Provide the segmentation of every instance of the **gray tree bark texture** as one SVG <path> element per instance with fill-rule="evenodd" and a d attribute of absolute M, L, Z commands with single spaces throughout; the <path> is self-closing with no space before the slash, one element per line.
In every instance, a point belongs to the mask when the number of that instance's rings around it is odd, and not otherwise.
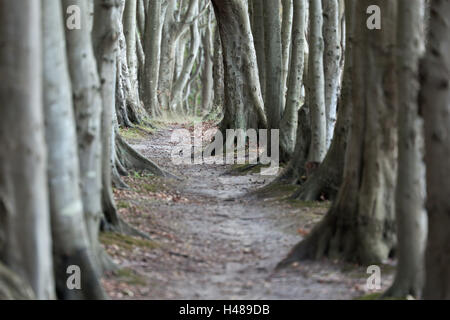
<path fill-rule="evenodd" d="M 310 0 L 310 42 L 309 44 L 310 50 L 307 89 L 308 98 L 307 99 L 309 105 L 311 118 L 311 128 L 312 136 L 310 149 L 308 159 L 313 162 L 322 162 L 327 150 L 326 145 L 326 118 L 324 69 L 323 62 L 324 42 L 322 34 L 323 18 L 322 4 L 320 0 Z"/>
<path fill-rule="evenodd" d="M 450 277 L 449 273 L 450 253 L 449 247 L 450 241 L 450 235 L 449 231 L 450 225 L 450 200 L 448 196 L 450 189 L 450 132 L 450 36 L 450 0 L 432 0 L 430 4 L 430 18 L 428 47 L 423 63 L 421 98 L 421 113 L 424 117 L 425 131 L 425 143 L 426 147 L 425 160 L 427 167 L 426 179 L 427 185 L 427 197 L 426 206 L 428 213 L 429 224 L 426 254 L 426 277 L 423 295 L 424 299 L 450 299 Z"/>
<path fill-rule="evenodd" d="M 0 100 L 7 103 L 2 103 L 0 122 L 0 143 L 2 150 L 0 157 L 0 261 L 15 273 L 32 288 L 37 299 L 51 299 L 55 297 L 50 222 L 47 181 L 47 164 L 42 99 L 41 9 L 40 1 L 23 1 L 5 0 L 0 2 L 0 18 L 3 24 L 0 30 L 0 77 Z"/>
<path fill-rule="evenodd" d="M 184 63 L 180 74 L 173 84 L 171 94 L 170 102 L 169 106 L 171 111 L 174 112 L 181 107 L 182 104 L 183 92 L 186 87 L 189 80 L 196 61 L 199 54 L 201 42 L 201 37 L 198 26 L 198 19 L 194 19 L 194 20 L 190 25 L 190 43 L 188 51 L 188 55 Z M 196 9 L 193 10 L 194 17 L 199 14 L 199 1 L 197 0 L 195 4 Z"/>
<path fill-rule="evenodd" d="M 340 71 L 342 48 L 341 50 L 340 31 L 339 0 L 322 0 L 323 6 L 324 18 L 323 33 L 325 46 L 324 49 L 324 66 L 325 88 L 326 126 L 326 148 L 330 148 L 336 122 L 336 112 L 340 83 Z"/>
<path fill-rule="evenodd" d="M 282 89 L 282 54 L 281 31 L 281 21 L 280 17 L 281 7 L 280 1 L 267 0 L 263 0 L 264 24 L 265 40 L 264 44 L 265 56 L 266 82 L 265 97 L 264 103 L 268 122 L 268 129 L 280 129 L 280 124 L 283 108 L 282 104 L 283 100 L 284 89 Z"/>
<path fill-rule="evenodd" d="M 99 272 L 103 266 L 100 258 L 102 250 L 99 243 L 98 237 L 101 220 L 103 216 L 102 207 L 102 181 L 101 166 L 102 162 L 101 127 L 102 98 L 100 81 L 98 73 L 97 64 L 94 54 L 91 33 L 87 28 L 82 28 L 88 24 L 87 7 L 87 2 L 82 0 L 64 0 L 63 10 L 71 5 L 78 5 L 81 10 L 81 29 L 70 30 L 66 28 L 67 55 L 72 86 L 77 132 L 78 152 L 80 163 L 80 177 L 84 215 L 91 244 L 98 262 Z"/>
<path fill-rule="evenodd" d="M 207 114 L 210 110 L 212 106 L 213 100 L 214 87 L 213 70 L 213 32 L 212 17 L 213 13 L 211 9 L 207 14 L 207 23 L 205 32 L 202 39 L 203 45 L 204 66 L 203 70 L 202 79 L 202 109 L 203 113 Z"/>
<path fill-rule="evenodd" d="M 246 5 L 242 1 L 234 0 L 221 1 L 215 0 L 213 2 L 220 32 L 224 59 L 224 74 L 225 92 L 224 117 L 220 126 L 221 130 L 236 128 L 244 129 L 249 128 L 267 128 L 267 120 L 264 109 L 264 103 L 262 99 L 259 80 L 256 55 L 250 23 Z M 257 119 L 261 126 L 257 126 L 249 120 L 250 113 L 257 115 Z"/>
<path fill-rule="evenodd" d="M 72 93 L 67 62 L 63 20 L 61 2 L 52 0 L 42 0 L 43 18 L 43 55 L 44 66 L 43 70 L 44 106 L 48 160 L 48 177 L 49 187 L 55 282 L 58 299 L 101 299 L 105 296 L 99 280 L 99 276 L 94 268 L 95 264 L 88 237 L 79 185 L 79 166 L 75 122 L 72 98 Z M 71 265 L 76 265 L 80 267 L 82 274 L 81 290 L 68 290 L 66 269 Z"/>
<path fill-rule="evenodd" d="M 398 122 L 399 131 L 397 184 L 396 189 L 396 212 L 398 248 L 398 261 L 394 283 L 384 295 L 395 297 L 405 297 L 409 295 L 419 298 L 422 290 L 424 277 L 424 258 L 427 229 L 427 217 L 424 206 L 425 196 L 425 166 L 423 162 L 424 153 L 423 136 L 423 124 L 419 114 L 418 98 L 420 89 L 419 70 L 419 62 L 424 52 L 424 2 L 420 0 L 400 0 L 399 5 L 397 46 L 398 104 L 399 111 Z"/>
<path fill-rule="evenodd" d="M 341 259 L 364 264 L 373 264 L 380 263 L 389 257 L 396 243 L 395 235 L 394 194 L 396 171 L 396 132 L 396 97 L 395 56 L 390 49 L 394 44 L 396 32 L 396 3 L 379 0 L 360 0 L 356 4 L 355 39 L 353 45 L 353 116 L 350 140 L 347 148 L 343 182 L 336 199 L 326 216 L 312 231 L 307 237 L 293 248 L 286 259 L 279 263 L 279 267 L 285 266 L 295 261 L 303 259 L 318 259 L 325 256 L 334 259 Z M 383 12 L 382 31 L 373 32 L 366 27 L 366 10 L 369 5 L 378 5 Z"/>
<path fill-rule="evenodd" d="M 126 53 L 128 65 L 130 83 L 131 85 L 131 90 L 130 94 L 134 104 L 139 104 L 140 102 L 139 97 L 138 69 L 137 50 L 137 8 L 137 0 L 126 0 L 123 15 L 123 31 L 126 41 Z"/>
<path fill-rule="evenodd" d="M 223 114 L 224 96 L 224 78 L 223 55 L 222 45 L 220 35 L 217 25 L 214 32 L 214 61 L 213 65 L 214 99 L 214 108 L 220 108 Z"/>
<path fill-rule="evenodd" d="M 262 0 L 250 0 L 252 8 L 251 17 L 251 25 L 257 59 L 259 77 L 262 96 L 265 102 L 266 78 L 266 74 L 265 63 L 266 59 L 265 52 L 265 37 L 264 14 L 264 5 Z"/>
<path fill-rule="evenodd" d="M 159 106 L 157 95 L 158 93 L 158 81 L 160 61 L 161 35 L 160 29 L 161 21 L 161 0 L 153 0 L 155 1 L 150 1 L 147 13 L 147 18 L 144 39 L 144 50 L 146 58 L 143 82 L 141 85 L 141 93 L 142 91 L 144 105 L 147 111 L 154 117 Z"/>
<path fill-rule="evenodd" d="M 101 85 L 102 106 L 101 123 L 102 161 L 101 167 L 102 181 L 102 205 L 104 216 L 107 222 L 117 227 L 120 225 L 118 214 L 113 195 L 112 184 L 112 170 L 115 151 L 115 134 L 113 126 L 114 116 L 116 86 L 117 66 L 116 60 L 118 57 L 118 41 L 120 34 L 120 8 L 119 0 L 95 0 L 93 35 L 94 48 Z"/>
<path fill-rule="evenodd" d="M 290 65 L 291 55 L 292 36 L 293 30 L 292 31 L 293 23 L 293 0 L 282 0 L 282 20 L 281 31 L 282 53 L 282 71 L 281 75 L 282 101 L 282 109 L 284 109 L 286 104 L 287 84 Z"/>
<path fill-rule="evenodd" d="M 196 12 L 198 13 L 198 0 L 190 0 L 187 11 L 181 20 L 176 22 L 174 13 L 177 8 L 177 0 L 168 0 L 162 33 L 165 35 L 161 40 L 161 44 L 160 65 L 164 66 L 164 68 L 160 68 L 159 73 L 158 84 L 159 102 L 163 110 L 169 110 L 169 107 L 171 99 L 175 61 L 176 45 L 180 36 L 189 29 L 190 25 L 197 19 Z M 181 2 L 178 6 L 182 6 Z"/>
<path fill-rule="evenodd" d="M 346 53 L 346 61 L 344 69 L 342 88 L 340 95 L 338 112 L 336 125 L 331 145 L 324 160 L 319 167 L 299 188 L 292 197 L 300 200 L 309 201 L 319 200 L 323 195 L 327 199 L 335 199 L 339 188 L 342 182 L 345 159 L 345 153 L 347 146 L 352 114 L 352 81 L 353 65 L 352 58 L 353 50 L 352 46 L 354 27 L 354 10 L 355 4 L 353 0 L 346 0 Z"/>
<path fill-rule="evenodd" d="M 306 9 L 304 0 L 294 0 L 293 6 L 292 44 L 291 61 L 288 82 L 288 86 L 286 104 L 280 126 L 280 160 L 286 162 L 292 157 L 295 149 L 297 128 L 298 116 L 298 111 L 301 106 L 301 95 L 303 84 L 304 63 L 305 51 L 307 44 L 305 36 L 306 24 L 306 17 L 305 13 Z"/>

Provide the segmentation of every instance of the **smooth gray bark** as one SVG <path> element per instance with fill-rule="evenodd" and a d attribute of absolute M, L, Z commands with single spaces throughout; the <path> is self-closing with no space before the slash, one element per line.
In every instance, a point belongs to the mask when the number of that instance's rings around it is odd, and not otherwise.
<path fill-rule="evenodd" d="M 399 0 L 399 6 L 397 48 L 398 102 L 399 113 L 398 122 L 399 131 L 398 152 L 398 167 L 396 193 L 396 213 L 398 246 L 397 244 L 398 261 L 395 279 L 392 285 L 384 295 L 403 298 L 409 295 L 420 299 L 424 278 L 424 258 L 427 229 L 427 216 L 424 208 L 425 194 L 425 166 L 423 162 L 424 153 L 423 136 L 423 124 L 418 112 L 418 99 L 420 86 L 419 79 L 419 61 L 424 52 L 424 6 L 422 0 Z"/>
<path fill-rule="evenodd" d="M 67 54 L 73 94 L 73 99 L 77 129 L 78 147 L 78 152 L 80 163 L 80 177 L 84 214 L 91 245 L 98 260 L 98 268 L 102 268 L 100 254 L 102 250 L 99 243 L 98 237 L 101 219 L 103 215 L 102 208 L 102 182 L 101 165 L 102 161 L 101 140 L 101 120 L 102 104 L 101 89 L 96 60 L 94 54 L 91 33 L 84 26 L 88 24 L 87 7 L 87 2 L 82 0 L 64 0 L 63 10 L 71 5 L 78 5 L 81 10 L 81 29 L 70 30 L 66 29 Z"/>
<path fill-rule="evenodd" d="M 221 130 L 235 128 L 267 128 L 267 120 L 264 109 L 264 103 L 262 99 L 258 74 L 256 54 L 246 5 L 240 1 L 236 0 L 218 1 L 213 1 L 222 43 L 224 66 L 225 100 L 224 107 L 224 117 L 220 126 Z M 262 126 L 257 126 L 249 121 L 249 113 L 256 115 L 257 120 Z"/>
<path fill-rule="evenodd" d="M 305 36 L 306 25 L 305 14 L 306 9 L 304 0 L 294 0 L 293 7 L 292 43 L 291 62 L 291 66 L 288 79 L 288 86 L 286 104 L 280 126 L 280 147 L 281 151 L 280 158 L 283 161 L 288 161 L 293 154 L 295 149 L 297 128 L 298 116 L 298 111 L 301 106 L 301 95 L 303 83 L 305 48 L 307 44 Z"/>
<path fill-rule="evenodd" d="M 42 97 L 42 77 L 41 6 L 40 1 L 27 1 L 5 0 L 0 2 L 0 17 L 2 24 L 0 31 L 0 77 L 0 98 L 2 102 L 0 122 L 0 143 L 2 150 L 0 157 L 0 261 L 17 274 L 20 278 L 31 286 L 37 299 L 51 299 L 55 297 L 51 238 L 47 180 L 47 165 Z"/>
<path fill-rule="evenodd" d="M 161 12 L 162 14 L 161 0 L 153 0 L 155 1 L 150 1 L 147 13 L 147 17 L 144 40 L 144 50 L 146 58 L 143 80 L 141 87 L 144 105 L 148 112 L 154 117 L 159 106 L 157 95 L 158 93 L 158 79 L 160 63 L 161 33 Z"/>
<path fill-rule="evenodd" d="M 44 66 L 43 70 L 44 106 L 48 160 L 48 177 L 54 264 L 55 285 L 59 299 L 99 299 L 106 298 L 100 283 L 100 278 L 94 267 L 93 253 L 90 247 L 83 211 L 79 182 L 79 166 L 75 122 L 72 98 L 72 92 L 67 62 L 63 20 L 61 2 L 52 0 L 42 0 L 43 16 L 43 38 Z M 82 273 L 81 284 L 81 290 L 68 290 L 66 269 L 71 265 L 78 265 Z"/>
<path fill-rule="evenodd" d="M 336 200 L 325 217 L 304 240 L 295 246 L 286 259 L 280 263 L 280 267 L 301 259 L 319 259 L 325 256 L 334 259 L 341 259 L 364 264 L 377 264 L 389 257 L 395 245 L 394 195 L 396 171 L 396 132 L 396 99 L 395 56 L 390 48 L 394 45 L 396 31 L 396 3 L 379 0 L 361 0 L 356 2 L 355 40 L 353 44 L 353 111 L 351 135 L 347 149 L 343 182 Z M 366 10 L 369 5 L 378 5 L 384 14 L 382 21 L 382 31 L 372 32 L 366 27 Z"/>
<path fill-rule="evenodd" d="M 346 27 L 347 31 L 346 36 L 345 66 L 343 72 L 342 90 L 339 97 L 337 121 L 331 145 L 324 160 L 319 167 L 299 188 L 293 195 L 293 197 L 301 200 L 310 201 L 318 200 L 323 196 L 327 199 L 334 199 L 342 182 L 345 159 L 352 114 L 352 83 L 353 65 L 352 56 L 353 52 L 352 41 L 353 43 L 355 5 L 347 0 L 346 11 Z"/>
<path fill-rule="evenodd" d="M 327 152 L 326 141 L 326 121 L 324 69 L 323 62 L 324 42 L 322 34 L 323 18 L 322 4 L 320 0 L 310 0 L 310 42 L 309 44 L 310 50 L 307 87 L 308 101 L 311 117 L 311 129 L 312 135 L 310 153 L 308 157 L 309 161 L 321 163 Z"/>
<path fill-rule="evenodd" d="M 267 117 L 269 129 L 279 129 L 281 120 L 284 89 L 282 89 L 282 54 L 281 31 L 281 21 L 280 17 L 281 7 L 280 1 L 267 0 L 263 0 L 264 21 L 265 43 L 264 41 L 265 57 L 266 83 L 265 96 L 265 109 Z"/>
<path fill-rule="evenodd" d="M 428 47 L 422 66 L 421 112 L 425 122 L 425 143 L 426 147 L 425 160 L 427 167 L 426 181 L 427 185 L 427 198 L 426 205 L 428 212 L 429 226 L 426 253 L 426 277 L 423 295 L 424 299 L 450 299 L 450 270 L 449 266 L 450 256 L 449 246 L 450 242 L 450 199 L 448 195 L 450 190 L 450 125 L 450 54 L 450 0 L 432 0 L 430 4 L 430 18 Z"/>
<path fill-rule="evenodd" d="M 325 42 L 324 53 L 324 66 L 325 88 L 326 126 L 326 145 L 327 149 L 330 147 L 336 122 L 336 111 L 339 92 L 341 71 L 340 73 L 341 58 L 342 50 L 341 51 L 340 31 L 339 0 L 323 0 L 324 23 L 323 28 L 324 44 Z"/>

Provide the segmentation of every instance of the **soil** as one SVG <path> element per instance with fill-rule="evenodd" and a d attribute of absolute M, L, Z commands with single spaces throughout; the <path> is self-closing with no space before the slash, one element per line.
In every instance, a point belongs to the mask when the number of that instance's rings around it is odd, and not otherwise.
<path fill-rule="evenodd" d="M 133 173 L 123 179 L 130 186 L 130 190 L 115 190 L 115 197 L 120 213 L 128 223 L 150 235 L 150 240 L 112 234 L 102 234 L 102 241 L 106 249 L 120 269 L 105 276 L 104 283 L 106 290 L 112 299 L 352 299 L 366 294 L 367 266 L 356 266 L 328 260 L 300 262 L 284 270 L 275 270 L 277 263 L 286 256 L 290 249 L 305 236 L 327 211 L 328 203 L 307 203 L 282 199 L 275 189 L 276 198 L 259 199 L 250 193 L 268 184 L 274 177 L 261 176 L 258 171 L 242 175 L 230 174 L 231 165 L 202 164 L 174 165 L 171 160 L 171 152 L 174 146 L 171 137 L 175 129 L 192 129 L 189 125 L 171 124 L 151 134 L 135 135 L 129 142 L 140 152 L 157 163 L 162 168 L 178 176 L 181 180 L 160 178 L 147 174 Z M 382 290 L 386 289 L 392 279 L 392 267 L 385 264 L 382 268 Z"/>

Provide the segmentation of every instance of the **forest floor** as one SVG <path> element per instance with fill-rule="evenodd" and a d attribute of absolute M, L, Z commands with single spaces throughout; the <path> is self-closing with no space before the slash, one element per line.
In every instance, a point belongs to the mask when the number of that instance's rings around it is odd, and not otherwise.
<path fill-rule="evenodd" d="M 367 268 L 328 260 L 298 263 L 286 269 L 275 271 L 275 266 L 326 212 L 329 204 L 325 202 L 309 203 L 284 199 L 282 190 L 274 190 L 275 197 L 263 199 L 247 195 L 251 191 L 258 189 L 269 183 L 272 179 L 260 175 L 259 171 L 242 175 L 230 173 L 231 165 L 173 165 L 170 155 L 174 144 L 170 140 L 173 131 L 179 128 L 192 129 L 192 124 L 179 124 L 171 123 L 152 133 L 139 129 L 131 129 L 124 135 L 136 149 L 183 180 L 162 179 L 151 175 L 134 173 L 123 179 L 131 188 L 127 190 L 115 190 L 115 197 L 120 213 L 128 223 L 150 235 L 150 240 L 103 232 L 101 239 L 107 251 L 121 269 L 107 274 L 104 280 L 105 288 L 112 299 L 351 299 L 366 295 Z M 391 283 L 393 266 L 383 265 L 382 270 L 382 284 L 383 290 Z M 205 123 L 204 128 L 211 127 L 212 123 Z"/>

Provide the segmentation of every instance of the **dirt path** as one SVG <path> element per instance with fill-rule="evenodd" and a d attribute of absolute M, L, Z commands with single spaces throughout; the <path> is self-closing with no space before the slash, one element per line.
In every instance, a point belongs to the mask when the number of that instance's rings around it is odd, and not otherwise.
<path fill-rule="evenodd" d="M 243 196 L 249 191 L 260 187 L 269 182 L 268 178 L 255 173 L 242 176 L 227 175 L 230 166 L 214 165 L 190 165 L 174 166 L 170 159 L 171 147 L 170 138 L 173 131 L 180 126 L 173 125 L 150 136 L 131 141 L 136 149 L 155 161 L 163 168 L 181 177 L 182 181 L 164 181 L 151 177 L 133 176 L 125 180 L 135 190 L 129 191 L 116 191 L 116 199 L 122 213 L 130 223 L 151 235 L 152 242 L 134 243 L 128 239 L 106 238 L 106 247 L 117 263 L 126 268 L 104 281 L 112 298 L 173 299 L 349 299 L 362 295 L 367 276 L 363 268 L 325 261 L 302 263 L 282 272 L 274 272 L 274 267 L 301 238 L 297 230 L 307 230 L 322 217 L 326 210 L 323 205 L 310 205 L 269 200 L 264 201 Z"/>

